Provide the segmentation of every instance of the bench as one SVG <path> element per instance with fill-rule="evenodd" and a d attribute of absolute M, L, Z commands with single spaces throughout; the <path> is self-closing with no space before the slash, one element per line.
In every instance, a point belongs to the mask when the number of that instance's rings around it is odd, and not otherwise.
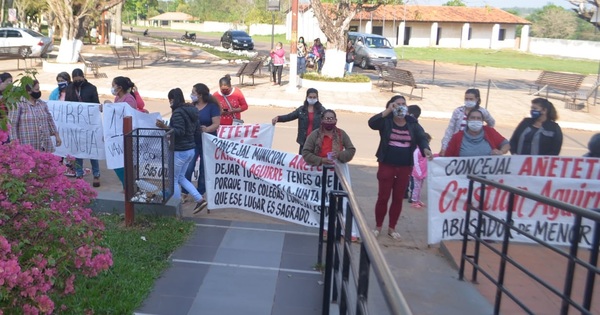
<path fill-rule="evenodd" d="M 133 46 L 129 46 L 119 47 L 111 46 L 111 49 L 116 57 L 118 61 L 118 67 L 120 70 L 120 65 L 123 60 L 126 64 L 126 68 L 130 67 L 129 66 L 129 62 L 132 61 L 132 68 L 135 68 L 136 61 L 140 61 L 140 67 L 143 68 L 143 58 L 135 53 L 135 50 Z"/>
<path fill-rule="evenodd" d="M 588 91 L 579 91 L 568 94 L 568 99 L 565 100 L 565 108 L 570 109 L 587 109 L 587 112 L 589 112 L 589 105 L 588 101 L 593 94 L 597 91 L 600 86 L 600 80 L 597 80 Z M 578 101 L 583 101 L 580 105 Z"/>
<path fill-rule="evenodd" d="M 549 95 L 549 90 L 552 89 L 564 92 L 563 99 L 568 99 L 568 92 L 577 92 L 586 76 L 581 74 L 565 73 L 549 71 L 542 71 L 537 79 L 534 83 L 536 90 L 533 94 L 530 89 L 530 95 L 540 95 L 541 92 L 545 90 L 546 92 L 546 99 Z"/>
<path fill-rule="evenodd" d="M 107 78 L 107 75 L 104 73 L 100 73 L 99 70 L 101 66 L 97 62 L 89 61 L 91 60 L 86 60 L 83 55 L 79 54 L 79 59 L 80 57 L 81 62 L 83 62 L 85 66 L 85 76 L 87 77 L 88 68 L 90 70 L 91 70 L 94 75 L 95 78 Z"/>
<path fill-rule="evenodd" d="M 254 60 L 243 64 L 235 75 L 235 76 L 240 78 L 239 79 L 240 84 L 245 84 L 243 83 L 244 79 L 244 76 L 248 76 L 252 77 L 252 85 L 254 85 L 254 80 L 256 73 L 261 66 L 262 68 L 262 61 L 258 60 Z"/>
<path fill-rule="evenodd" d="M 17 60 L 17 69 L 21 71 L 20 65 L 20 61 L 23 60 L 25 64 L 25 69 L 28 69 L 27 63 L 27 59 L 31 57 L 28 56 L 31 54 L 31 46 L 15 46 L 13 47 L 6 47 L 0 48 L 0 60 Z"/>
<path fill-rule="evenodd" d="M 384 81 L 391 82 L 391 92 L 394 93 L 394 84 L 397 84 L 401 86 L 408 86 L 412 88 L 410 93 L 409 100 L 413 98 L 413 92 L 416 88 L 421 90 L 421 94 L 420 98 L 423 99 L 423 90 L 428 87 L 421 86 L 416 83 L 413 75 L 411 71 L 385 66 L 376 66 L 379 73 L 380 79 Z"/>

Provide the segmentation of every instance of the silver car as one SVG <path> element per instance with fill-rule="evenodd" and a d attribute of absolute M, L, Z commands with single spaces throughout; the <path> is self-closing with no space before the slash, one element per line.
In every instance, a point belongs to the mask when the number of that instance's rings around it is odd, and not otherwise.
<path fill-rule="evenodd" d="M 376 65 L 391 66 L 395 67 L 397 64 L 397 56 L 391 44 L 385 37 L 374 34 L 352 32 L 348 32 L 348 39 L 352 41 L 355 52 L 355 64 L 359 65 L 362 68 L 368 68 Z"/>
<path fill-rule="evenodd" d="M 0 28 L 0 55 L 18 55 L 24 57 L 42 57 L 52 50 L 53 46 L 52 42 L 50 38 L 39 33 L 29 29 L 11 28 Z"/>

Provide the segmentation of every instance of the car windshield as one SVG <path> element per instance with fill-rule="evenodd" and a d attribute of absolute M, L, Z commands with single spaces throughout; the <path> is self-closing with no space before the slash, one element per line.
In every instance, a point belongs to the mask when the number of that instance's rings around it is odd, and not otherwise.
<path fill-rule="evenodd" d="M 33 37 L 44 37 L 44 35 L 42 35 L 42 34 L 29 29 L 22 29 L 23 31 L 27 33 Z"/>
<path fill-rule="evenodd" d="M 391 44 L 389 42 L 386 38 L 372 37 L 368 37 L 367 36 L 365 45 L 371 48 L 392 48 Z"/>
<path fill-rule="evenodd" d="M 232 31 L 231 34 L 233 37 L 249 37 L 249 36 L 246 32 L 242 31 Z"/>

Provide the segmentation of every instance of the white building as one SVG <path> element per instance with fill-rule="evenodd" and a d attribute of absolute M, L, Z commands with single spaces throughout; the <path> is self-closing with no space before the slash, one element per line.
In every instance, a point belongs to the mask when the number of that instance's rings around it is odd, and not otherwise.
<path fill-rule="evenodd" d="M 350 31 L 377 34 L 384 36 L 395 46 L 461 48 L 481 48 L 490 49 L 515 48 L 526 50 L 526 43 L 528 42 L 530 22 L 524 19 L 497 8 L 489 7 L 462 7 L 440 6 L 400 5 L 385 5 L 372 12 L 361 11 L 355 16 L 350 25 Z M 317 20 L 309 6 L 301 6 L 298 16 L 298 35 L 303 36 L 307 42 L 319 37 L 323 42 L 326 38 L 319 28 Z M 518 25 L 522 25 L 520 47 L 516 35 Z M 288 21 L 287 25 L 291 26 L 291 12 L 287 16 Z M 288 31 L 288 39 L 292 31 L 289 26 Z M 323 6 L 331 6 L 324 3 Z"/>

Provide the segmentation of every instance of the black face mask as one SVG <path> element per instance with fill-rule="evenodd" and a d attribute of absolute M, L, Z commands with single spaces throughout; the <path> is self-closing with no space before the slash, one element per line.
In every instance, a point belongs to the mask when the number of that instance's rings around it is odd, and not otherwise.
<path fill-rule="evenodd" d="M 32 98 L 37 100 L 38 99 L 40 98 L 42 93 L 39 91 L 37 92 L 31 92 L 30 94 Z"/>
<path fill-rule="evenodd" d="M 82 87 L 80 86 L 82 85 L 84 81 L 75 81 L 73 82 L 74 86 L 78 87 Z"/>

